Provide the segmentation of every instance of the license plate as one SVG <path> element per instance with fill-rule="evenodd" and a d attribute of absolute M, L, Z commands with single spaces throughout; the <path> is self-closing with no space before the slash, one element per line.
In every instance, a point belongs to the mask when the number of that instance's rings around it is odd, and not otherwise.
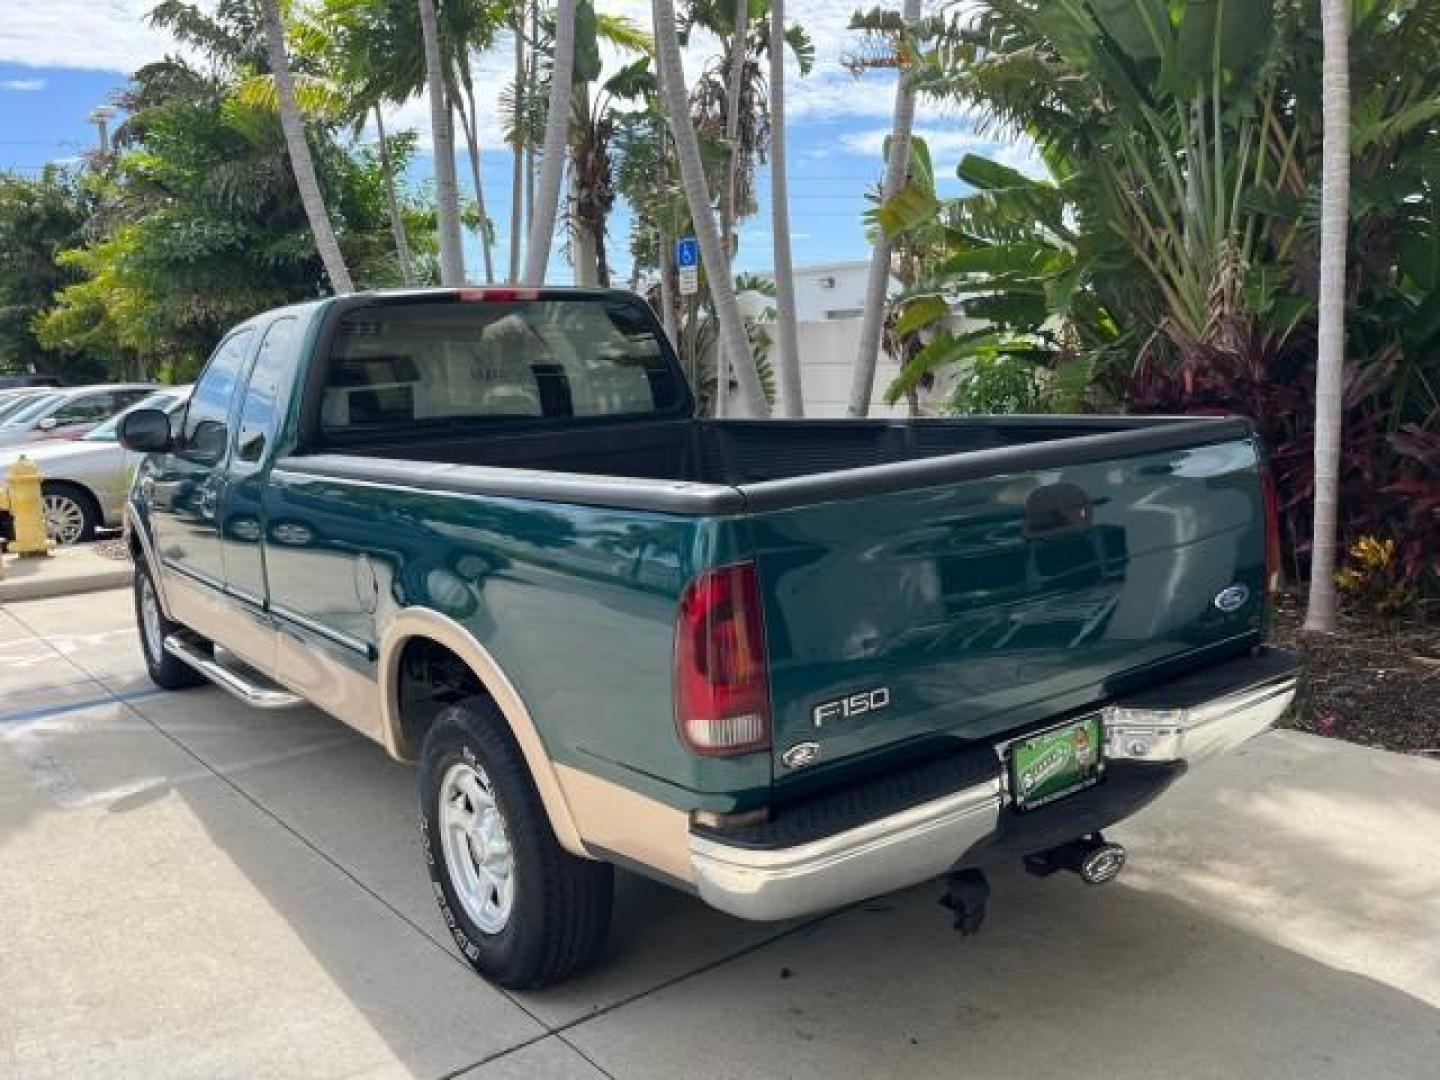
<path fill-rule="evenodd" d="M 1103 772 L 1101 717 L 1093 714 L 1012 743 L 1010 750 L 1012 791 L 1017 809 L 1033 809 L 1095 784 Z"/>

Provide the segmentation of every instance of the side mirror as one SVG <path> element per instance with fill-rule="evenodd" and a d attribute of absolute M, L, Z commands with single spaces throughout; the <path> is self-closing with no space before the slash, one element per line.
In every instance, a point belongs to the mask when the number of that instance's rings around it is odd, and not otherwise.
<path fill-rule="evenodd" d="M 37 430 L 48 432 L 54 430 L 58 425 L 58 420 L 54 417 L 48 417 L 39 421 L 37 425 Z"/>
<path fill-rule="evenodd" d="M 144 408 L 130 411 L 122 417 L 118 429 L 118 439 L 126 449 L 142 453 L 163 452 L 171 449 L 172 441 L 169 416 L 161 409 Z"/>

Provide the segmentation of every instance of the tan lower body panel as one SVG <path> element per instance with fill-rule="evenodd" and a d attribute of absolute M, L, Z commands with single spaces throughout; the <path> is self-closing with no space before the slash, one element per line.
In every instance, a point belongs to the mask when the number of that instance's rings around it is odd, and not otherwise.
<path fill-rule="evenodd" d="M 689 821 L 686 813 L 589 773 L 556 762 L 554 769 L 576 827 L 584 843 L 600 851 L 613 853 L 684 883 L 693 884 L 695 879 L 689 855 Z"/>
<path fill-rule="evenodd" d="M 213 588 L 167 568 L 164 578 L 171 618 L 199 634 L 219 643 L 263 674 L 271 677 L 276 667 L 278 642 L 275 630 L 264 620 L 251 615 L 234 599 Z"/>
<path fill-rule="evenodd" d="M 164 574 L 173 619 L 216 641 L 256 669 L 348 725 L 396 750 L 385 718 L 386 688 L 325 654 L 325 650 L 256 618 L 240 607 L 238 601 L 176 572 Z M 555 806 L 554 793 L 544 802 L 553 819 L 558 811 L 571 821 L 552 821 L 564 847 L 576 854 L 613 854 L 686 884 L 695 883 L 689 855 L 689 821 L 686 813 L 587 772 L 557 763 L 551 765 L 560 805 Z M 490 686 L 508 690 L 497 698 L 523 746 L 544 759 L 543 746 L 508 684 L 491 679 Z M 544 760 L 531 761 L 532 771 L 544 767 Z M 516 726 L 517 714 L 527 722 Z"/>

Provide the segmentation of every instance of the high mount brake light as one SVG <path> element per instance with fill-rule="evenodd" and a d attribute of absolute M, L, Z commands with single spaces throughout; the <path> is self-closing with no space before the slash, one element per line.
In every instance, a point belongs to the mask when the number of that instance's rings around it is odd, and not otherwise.
<path fill-rule="evenodd" d="M 457 297 L 460 302 L 509 302 L 538 300 L 540 291 L 535 288 L 497 287 L 483 287 L 481 288 L 461 288 L 457 290 Z"/>
<path fill-rule="evenodd" d="M 674 660 L 676 723 L 681 739 L 690 750 L 704 756 L 739 755 L 769 748 L 771 741 L 768 662 L 756 568 L 752 562 L 711 569 L 691 580 L 679 602 Z"/>

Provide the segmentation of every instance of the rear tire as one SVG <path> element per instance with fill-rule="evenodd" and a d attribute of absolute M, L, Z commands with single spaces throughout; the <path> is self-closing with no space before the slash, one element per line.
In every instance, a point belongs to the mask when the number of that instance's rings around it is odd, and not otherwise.
<path fill-rule="evenodd" d="M 487 698 L 473 698 L 444 709 L 432 724 L 423 745 L 419 783 L 421 834 L 428 867 L 443 916 L 462 955 L 480 975 L 509 990 L 533 990 L 559 982 L 595 962 L 608 934 L 613 898 L 613 867 L 568 853 L 558 842 L 521 752 L 498 708 Z"/>
<path fill-rule="evenodd" d="M 185 630 L 183 626 L 167 618 L 161 608 L 148 565 L 141 556 L 135 563 L 134 596 L 137 623 L 142 651 L 149 676 L 156 685 L 167 690 L 178 690 L 196 687 L 209 682 L 204 676 L 176 657 L 165 651 L 163 645 L 164 639 L 170 635 Z"/>
<path fill-rule="evenodd" d="M 90 492 L 79 485 L 57 481 L 42 482 L 42 504 L 47 535 L 58 547 L 93 541 L 100 518 L 99 508 Z"/>

